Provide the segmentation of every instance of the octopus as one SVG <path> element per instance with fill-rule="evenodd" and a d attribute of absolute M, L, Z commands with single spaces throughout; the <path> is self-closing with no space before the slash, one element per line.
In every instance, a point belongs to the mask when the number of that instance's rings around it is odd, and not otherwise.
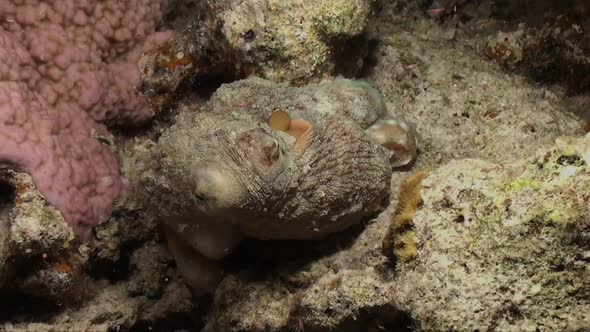
<path fill-rule="evenodd" d="M 416 156 L 417 144 L 415 126 L 403 118 L 390 115 L 380 92 L 365 82 L 343 79 L 297 87 L 253 77 L 220 86 L 204 107 L 180 106 L 174 124 L 164 130 L 158 140 L 144 153 L 139 179 L 147 205 L 156 213 L 165 230 L 169 246 L 186 281 L 197 294 L 213 290 L 221 275 L 217 261 L 231 253 L 244 236 L 260 239 L 319 239 L 379 214 L 389 203 L 391 175 L 394 169 L 411 163 Z"/>

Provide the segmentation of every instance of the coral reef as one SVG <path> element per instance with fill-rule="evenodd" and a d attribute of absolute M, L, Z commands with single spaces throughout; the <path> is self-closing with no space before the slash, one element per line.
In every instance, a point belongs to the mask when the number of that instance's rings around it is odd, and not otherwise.
<path fill-rule="evenodd" d="M 115 206 L 112 219 L 113 202 L 127 192 L 127 183 L 121 176 L 112 137 L 104 125 L 139 125 L 149 120 L 155 113 L 137 92 L 139 73 L 136 62 L 141 53 L 170 38 L 171 31 L 156 32 L 161 22 L 160 1 L 108 1 L 75 2 L 55 1 L 3 1 L 0 5 L 0 166 L 0 289 L 2 295 L 2 319 L 12 318 L 0 330 L 103 330 L 119 325 L 128 327 L 145 319 L 150 324 L 166 318 L 167 313 L 192 311 L 189 289 L 177 282 L 166 255 L 143 258 L 141 263 L 127 264 L 132 252 L 144 242 L 157 241 L 154 222 L 128 200 L 121 206 Z M 81 246 L 75 239 L 89 240 L 93 225 L 110 219 L 97 230 L 98 237 Z M 131 275 L 129 285 L 112 282 L 127 271 Z M 39 315 L 26 316 L 35 310 L 39 301 L 44 304 Z"/>
<path fill-rule="evenodd" d="M 418 246 L 417 260 L 413 263 L 400 266 L 395 288 L 395 301 L 401 308 L 409 311 L 421 330 L 575 331 L 584 330 L 590 326 L 590 319 L 586 313 L 590 310 L 590 272 L 588 268 L 588 254 L 590 247 L 590 135 L 578 139 L 568 138 L 558 139 L 555 146 L 538 152 L 533 158 L 512 165 L 501 165 L 473 159 L 453 161 L 433 172 L 423 181 L 421 195 L 424 202 L 413 218 Z"/>
<path fill-rule="evenodd" d="M 367 52 L 367 42 L 365 31 L 376 4 L 376 0 L 323 0 L 314 2 L 262 0 L 249 1 L 229 0 L 225 1 L 206 1 L 201 13 L 207 13 L 198 17 L 193 24 L 166 45 L 143 56 L 140 62 L 142 77 L 141 89 L 143 94 L 148 96 L 157 109 L 176 99 L 175 95 L 190 89 L 196 81 L 217 76 L 233 78 L 248 75 L 256 75 L 275 81 L 303 84 L 339 74 L 357 74 L 362 67 L 363 59 Z"/>
<path fill-rule="evenodd" d="M 82 239 L 88 239 L 92 226 L 109 218 L 113 200 L 124 192 L 125 184 L 120 176 L 117 161 L 111 151 L 97 140 L 106 134 L 104 127 L 94 122 L 139 123 L 151 118 L 153 113 L 137 93 L 135 87 L 139 81 L 139 72 L 135 63 L 142 52 L 169 38 L 170 32 L 154 33 L 160 19 L 159 1 L 144 0 L 127 2 L 113 1 L 91 1 L 71 3 L 56 1 L 3 1 L 0 7 L 0 134 L 3 143 L 0 149 L 0 162 L 3 167 L 15 168 L 30 174 L 37 187 L 48 201 L 57 208 Z"/>
<path fill-rule="evenodd" d="M 21 82 L 41 97 L 45 108 L 54 108 L 62 112 L 84 112 L 97 122 L 112 121 L 125 124 L 142 122 L 154 115 L 134 89 L 140 81 L 136 62 L 141 53 L 170 38 L 171 32 L 154 32 L 161 21 L 160 0 L 136 0 L 125 2 L 111 0 L 105 1 L 91 1 L 71 3 L 37 1 L 4 1 L 0 7 L 2 33 L 4 66 L 1 81 Z"/>
<path fill-rule="evenodd" d="M 416 156 L 416 138 L 412 124 L 389 117 L 380 93 L 365 83 L 341 79 L 331 82 L 295 88 L 257 78 L 250 78 L 222 86 L 201 110 L 192 110 L 189 104 L 176 118 L 176 124 L 163 132 L 157 142 L 144 143 L 145 151 L 136 153 L 135 161 L 127 168 L 129 175 L 138 185 L 147 204 L 162 220 L 167 227 L 170 246 L 178 261 L 185 260 L 196 267 L 199 253 L 208 259 L 217 259 L 226 255 L 238 244 L 239 234 L 262 239 L 305 239 L 318 238 L 344 229 L 376 213 L 383 208 L 389 193 L 388 185 L 392 167 L 408 164 Z M 193 288 L 200 289 L 198 274 L 193 272 Z M 213 277 L 206 279 L 208 285 Z"/>
<path fill-rule="evenodd" d="M 0 170 L 0 330 L 5 331 L 212 331 L 344 331 L 483 330 L 586 331 L 589 327 L 588 222 L 589 138 L 556 137 L 587 132 L 590 110 L 583 74 L 588 20 L 573 11 L 555 21 L 556 13 L 574 3 L 584 10 L 585 1 L 467 1 L 463 0 L 317 1 L 313 6 L 300 1 L 110 0 L 72 1 L 3 1 L 0 8 L 0 133 L 19 143 L 0 147 L 0 164 L 16 170 Z M 70 182 L 82 185 L 60 197 L 87 199 L 104 175 L 93 171 L 107 163 L 118 192 L 124 187 L 111 151 L 120 154 L 123 171 L 135 189 L 110 208 L 115 192 L 97 209 L 87 207 L 97 219 L 82 226 L 85 234 L 98 219 L 110 219 L 94 228 L 90 242 L 79 245 L 64 209 L 50 200 L 38 177 L 53 178 L 24 168 L 47 162 Z M 490 37 L 502 44 L 504 36 L 539 46 L 513 66 L 499 58 L 482 56 Z M 170 36 L 166 28 L 180 32 L 166 46 L 141 58 L 142 83 L 134 64 L 140 53 Z M 580 78 L 579 86 L 560 79 L 579 54 L 583 62 L 570 76 Z M 307 85 L 337 74 L 360 74 L 369 84 L 340 79 Z M 283 82 L 278 84 L 254 77 L 223 86 L 209 98 L 219 84 L 254 74 Z M 124 128 L 119 125 L 144 123 L 157 113 L 149 127 Z M 82 159 L 88 173 L 67 172 Z M 135 93 L 134 86 L 145 92 L 154 109 Z M 331 151 L 365 152 L 360 159 Z M 195 295 L 219 285 L 212 297 Z M 103 125 L 118 125 L 111 137 Z M 33 150 L 40 159 L 21 159 Z M 299 209 L 281 211 L 295 200 Z M 418 159 L 415 132 L 421 132 Z M 369 13 L 375 6 L 383 6 L 376 17 Z M 537 43 L 542 36 L 553 46 Z M 361 212 L 343 221 L 350 211 Z M 305 157 L 314 150 L 316 160 Z"/>

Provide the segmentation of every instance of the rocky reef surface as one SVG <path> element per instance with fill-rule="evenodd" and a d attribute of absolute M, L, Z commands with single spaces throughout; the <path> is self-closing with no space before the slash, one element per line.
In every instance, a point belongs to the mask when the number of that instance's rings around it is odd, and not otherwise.
<path fill-rule="evenodd" d="M 573 0 L 558 6 L 505 1 L 321 1 L 313 7 L 302 1 L 175 1 L 85 2 L 68 7 L 50 1 L 38 12 L 16 0 L 0 5 L 0 45 L 14 45 L 0 54 L 0 132 L 9 144 L 0 147 L 0 329 L 4 331 L 384 331 L 584 331 L 590 328 L 590 247 L 590 99 L 584 74 L 588 72 L 587 28 L 586 5 Z M 255 120 L 233 114 L 234 124 L 219 129 L 245 130 L 255 124 L 277 130 L 280 144 L 297 142 L 301 135 L 296 99 L 278 90 L 253 89 L 243 104 L 232 93 L 207 104 L 219 85 L 254 76 L 315 92 L 341 76 L 365 81 L 383 96 L 378 108 L 394 119 L 407 119 L 418 133 L 418 157 L 410 163 L 394 169 L 389 184 L 374 184 L 389 189 L 389 205 L 374 218 L 358 218 L 336 232 L 327 232 L 318 239 L 248 236 L 215 260 L 217 291 L 203 296 L 190 287 L 191 278 L 203 278 L 205 270 L 183 270 L 169 234 L 164 233 L 157 203 L 166 192 L 188 188 L 165 199 L 186 204 L 195 184 L 176 179 L 171 188 L 146 187 L 145 174 L 166 177 L 167 170 L 157 168 L 156 159 L 139 161 L 175 128 L 185 128 L 188 136 L 177 141 L 186 152 L 199 143 L 188 123 L 210 107 L 229 113 L 274 102 L 292 117 Z M 363 105 L 363 97 L 326 102 L 312 96 L 308 103 L 320 112 L 334 105 Z M 252 136 L 263 148 L 275 146 L 264 136 Z M 232 193 L 218 183 L 213 196 Z M 46 43 L 36 43 L 37 31 L 45 31 Z M 400 124 L 380 130 L 385 133 L 399 133 Z M 364 166 L 349 170 L 362 177 Z M 233 91 L 227 83 L 217 93 Z M 206 156 L 223 154 L 209 149 Z M 273 157 L 272 149 L 260 149 Z"/>
<path fill-rule="evenodd" d="M 150 100 L 155 109 L 159 109 L 181 98 L 195 83 L 217 78 L 232 79 L 255 75 L 275 81 L 291 83 L 301 85 L 342 74 L 354 75 L 362 70 L 364 60 L 368 52 L 367 28 L 375 13 L 377 0 L 322 0 L 314 2 L 298 1 L 276 1 L 260 0 L 248 1 L 230 0 L 226 1 L 201 1 L 196 9 L 202 15 L 196 15 L 187 27 L 181 30 L 166 44 L 145 54 L 139 61 L 142 78 L 140 89 Z"/>
<path fill-rule="evenodd" d="M 590 218 L 590 134 L 578 139 L 568 138 L 558 139 L 554 146 L 539 151 L 532 157 L 514 164 L 497 164 L 475 159 L 452 160 L 423 179 L 420 193 L 423 203 L 413 216 L 413 230 L 417 247 L 417 257 L 413 262 L 399 265 L 394 284 L 395 303 L 412 314 L 422 330 L 581 331 L 590 326 L 590 318 L 585 314 L 590 308 L 590 272 L 588 268 Z"/>

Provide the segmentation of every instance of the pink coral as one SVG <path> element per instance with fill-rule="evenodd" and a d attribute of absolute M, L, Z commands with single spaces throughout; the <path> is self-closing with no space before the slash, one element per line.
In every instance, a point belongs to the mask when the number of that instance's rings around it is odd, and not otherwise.
<path fill-rule="evenodd" d="M 136 62 L 142 52 L 169 38 L 171 32 L 154 32 L 160 20 L 160 0 L 44 0 L 0 1 L 0 141 L 0 164 L 23 170 L 31 175 L 36 185 L 50 203 L 59 209 L 81 238 L 87 238 L 92 227 L 110 216 L 113 201 L 122 194 L 126 187 L 121 177 L 117 160 L 111 151 L 94 138 L 94 133 L 104 133 L 105 127 L 96 123 L 138 124 L 151 118 L 153 113 L 135 89 L 140 77 Z"/>

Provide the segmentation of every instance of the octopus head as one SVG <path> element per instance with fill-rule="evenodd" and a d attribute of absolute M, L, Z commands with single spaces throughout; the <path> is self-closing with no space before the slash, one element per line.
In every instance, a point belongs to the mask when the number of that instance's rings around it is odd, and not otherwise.
<path fill-rule="evenodd" d="M 270 191 L 288 170 L 289 160 L 287 145 L 282 138 L 273 131 L 261 126 L 257 126 L 233 135 L 227 135 L 224 140 L 227 148 L 222 150 L 213 158 L 196 163 L 192 169 L 190 178 L 195 204 L 199 210 L 208 214 L 222 213 L 225 211 L 232 214 L 237 209 L 243 208 L 252 202 L 254 196 L 259 197 Z"/>

